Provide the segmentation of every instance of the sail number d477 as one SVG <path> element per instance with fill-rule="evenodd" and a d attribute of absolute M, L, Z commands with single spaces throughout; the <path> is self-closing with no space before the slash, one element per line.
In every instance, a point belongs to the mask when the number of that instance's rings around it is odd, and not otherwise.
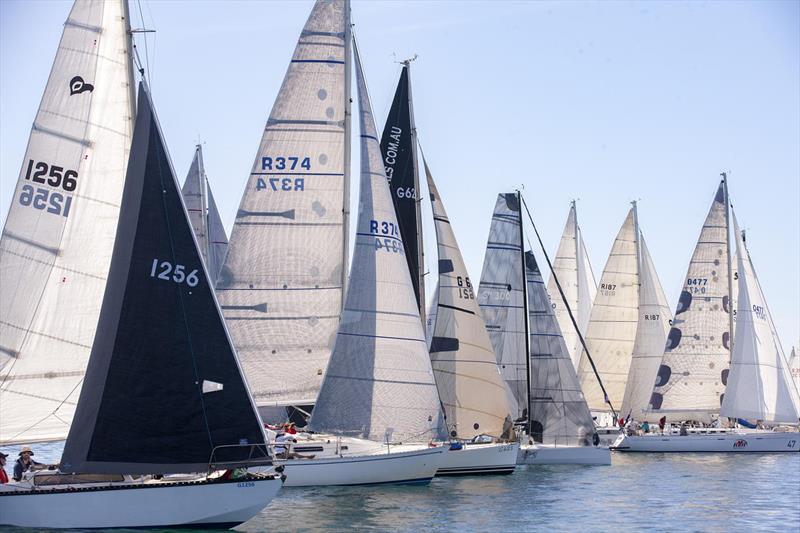
<path fill-rule="evenodd" d="M 150 277 L 180 284 L 185 282 L 188 286 L 193 287 L 197 286 L 199 282 L 198 273 L 198 269 L 193 270 L 187 274 L 185 265 L 176 264 L 174 265 L 168 261 L 160 261 L 157 259 L 153 259 L 150 275 Z"/>

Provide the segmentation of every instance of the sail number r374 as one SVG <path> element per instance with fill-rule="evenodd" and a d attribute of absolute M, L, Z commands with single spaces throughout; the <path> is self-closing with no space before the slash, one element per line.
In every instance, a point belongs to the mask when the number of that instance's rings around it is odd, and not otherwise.
<path fill-rule="evenodd" d="M 159 265 L 159 259 L 153 259 L 150 275 L 153 278 L 174 282 L 180 284 L 185 282 L 188 286 L 193 287 L 197 286 L 199 282 L 198 274 L 198 269 L 193 270 L 187 274 L 184 265 L 178 264 L 174 265 L 168 261 L 161 261 Z"/>

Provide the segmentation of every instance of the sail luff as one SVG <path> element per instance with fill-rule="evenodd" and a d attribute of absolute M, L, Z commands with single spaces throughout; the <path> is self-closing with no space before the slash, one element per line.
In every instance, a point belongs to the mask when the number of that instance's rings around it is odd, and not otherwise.
<path fill-rule="evenodd" d="M 523 320 L 525 339 L 525 366 L 526 388 L 524 402 L 526 408 L 525 417 L 526 431 L 529 436 L 531 433 L 530 407 L 531 403 L 531 360 L 530 315 L 530 302 L 528 294 L 528 270 L 526 266 L 524 227 L 522 216 L 521 201 L 521 192 L 517 190 L 516 194 L 519 208 L 518 213 L 519 231 L 520 263 L 523 276 L 522 281 L 524 306 L 523 311 L 524 316 Z"/>
<path fill-rule="evenodd" d="M 418 295 L 420 315 L 424 325 L 426 312 L 425 305 L 425 285 L 424 280 L 425 270 L 424 247 L 422 225 L 421 193 L 419 177 L 419 168 L 417 152 L 418 141 L 413 102 L 413 94 L 411 82 L 411 76 L 410 61 L 406 61 L 406 66 L 408 74 L 408 100 L 411 130 L 411 151 L 413 180 L 415 193 L 414 198 L 416 221 L 416 233 L 417 263 L 419 266 L 417 270 L 417 277 Z"/>
<path fill-rule="evenodd" d="M 348 281 L 350 252 L 349 248 L 350 224 L 351 169 L 352 131 L 352 59 L 353 55 L 352 48 L 351 0 L 344 0 L 344 126 L 343 177 L 342 214 L 342 255 L 341 280 L 342 296 L 340 300 L 341 311 L 343 311 L 345 303 L 344 294 L 346 290 Z"/>

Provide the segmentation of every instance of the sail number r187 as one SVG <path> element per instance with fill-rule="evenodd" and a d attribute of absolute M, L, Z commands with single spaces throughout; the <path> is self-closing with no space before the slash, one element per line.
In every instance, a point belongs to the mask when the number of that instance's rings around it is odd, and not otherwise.
<path fill-rule="evenodd" d="M 153 259 L 150 275 L 151 277 L 163 280 L 170 281 L 180 284 L 184 282 L 191 287 L 197 286 L 199 282 L 198 274 L 198 269 L 193 270 L 187 274 L 185 273 L 186 266 L 178 264 L 174 265 L 168 261 L 163 261 L 159 264 L 159 259 Z"/>

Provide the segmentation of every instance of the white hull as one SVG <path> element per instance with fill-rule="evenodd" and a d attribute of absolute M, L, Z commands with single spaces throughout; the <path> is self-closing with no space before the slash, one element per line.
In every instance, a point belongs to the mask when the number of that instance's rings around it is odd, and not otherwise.
<path fill-rule="evenodd" d="M 600 426 L 595 428 L 596 433 L 597 433 L 600 440 L 598 446 L 609 447 L 613 445 L 620 436 L 622 432 L 619 427 L 615 426 Z"/>
<path fill-rule="evenodd" d="M 412 446 L 391 446 L 391 453 L 381 452 L 364 455 L 354 455 L 332 456 L 310 459 L 295 459 L 275 462 L 285 465 L 286 487 L 316 486 L 384 484 L 390 483 L 407 484 L 427 484 L 435 475 L 446 449 L 442 447 Z"/>
<path fill-rule="evenodd" d="M 611 455 L 608 447 L 598 446 L 557 446 L 541 444 L 521 445 L 517 460 L 518 464 L 538 465 L 547 464 L 570 464 L 593 465 L 611 465 Z"/>
<path fill-rule="evenodd" d="M 517 453 L 519 448 L 519 443 L 501 443 L 473 444 L 464 444 L 461 450 L 448 450 L 444 455 L 436 475 L 443 476 L 489 474 L 509 474 L 513 472 L 516 466 Z"/>
<path fill-rule="evenodd" d="M 126 483 L 121 482 L 99 486 L 73 485 L 71 489 L 39 488 L 35 491 L 14 489 L 13 485 L 4 486 L 0 493 L 0 525 L 33 528 L 75 528 L 79 529 L 100 528 L 212 527 L 229 528 L 249 520 L 265 507 L 281 488 L 281 480 L 276 478 L 233 481 L 207 482 L 190 481 L 182 483 L 168 482 Z"/>
<path fill-rule="evenodd" d="M 692 433 L 684 436 L 672 434 L 663 435 L 657 434 L 642 436 L 621 436 L 612 448 L 616 451 L 627 452 L 726 452 L 737 453 L 760 452 L 800 452 L 800 432 L 752 431 L 736 430 L 731 432 Z"/>

